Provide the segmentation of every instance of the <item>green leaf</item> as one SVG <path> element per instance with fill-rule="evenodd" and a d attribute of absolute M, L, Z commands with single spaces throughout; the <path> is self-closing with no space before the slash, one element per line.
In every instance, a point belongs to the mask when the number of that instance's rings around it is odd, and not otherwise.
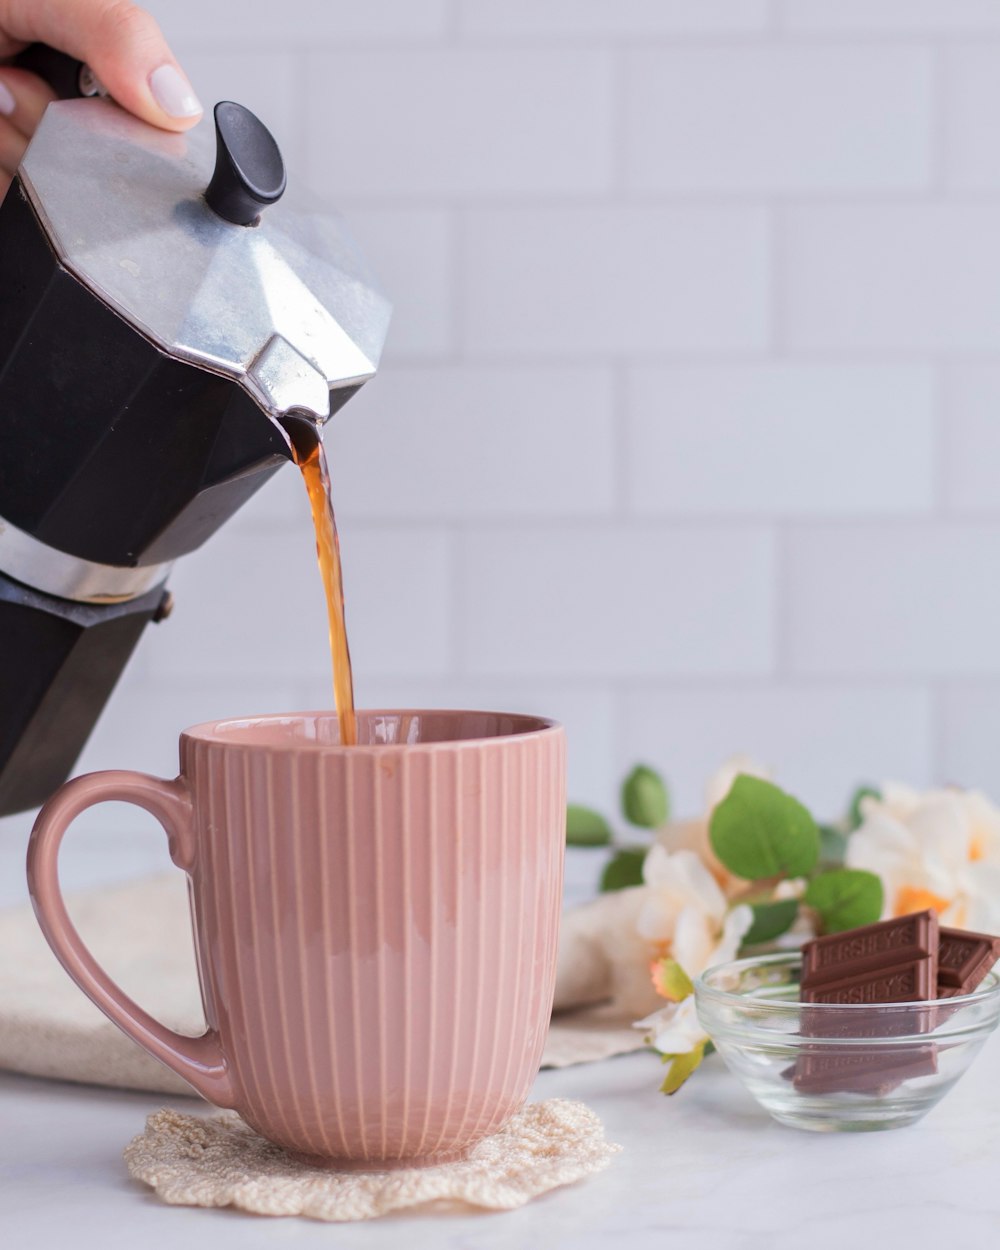
<path fill-rule="evenodd" d="M 580 805 L 570 804 L 567 806 L 566 839 L 568 845 L 580 847 L 597 847 L 609 845 L 612 840 L 612 831 L 606 819 L 598 812 Z"/>
<path fill-rule="evenodd" d="M 768 942 L 788 931 L 797 917 L 799 905 L 797 900 L 791 899 L 752 904 L 753 922 L 743 939 L 743 946 L 753 946 Z"/>
<path fill-rule="evenodd" d="M 652 974 L 654 988 L 659 995 L 677 1004 L 694 993 L 694 986 L 689 976 L 675 959 L 664 957 L 655 962 Z"/>
<path fill-rule="evenodd" d="M 869 785 L 862 785 L 857 788 L 852 796 L 848 811 L 848 828 L 851 833 L 863 823 L 863 815 L 861 811 L 862 800 L 869 797 L 881 799 L 881 791 Z"/>
<path fill-rule="evenodd" d="M 822 863 L 832 866 L 839 866 L 843 864 L 847 847 L 847 838 L 844 832 L 836 825 L 819 825 L 820 839 L 820 858 Z"/>
<path fill-rule="evenodd" d="M 663 1055 L 663 1063 L 670 1063 L 670 1069 L 660 1088 L 661 1092 L 667 1095 L 674 1095 L 699 1066 L 703 1060 L 706 1046 L 702 1044 L 690 1052 L 678 1055 Z"/>
<path fill-rule="evenodd" d="M 654 829 L 666 823 L 669 813 L 669 796 L 665 782 L 655 770 L 645 765 L 637 765 L 624 781 L 621 793 L 622 810 L 626 819 L 635 826 Z"/>
<path fill-rule="evenodd" d="M 620 849 L 606 865 L 600 881 L 600 892 L 608 892 L 642 884 L 642 867 L 648 848 L 632 846 Z"/>
<path fill-rule="evenodd" d="M 816 877 L 808 884 L 804 901 L 818 913 L 824 933 L 834 933 L 876 922 L 881 915 L 883 904 L 883 889 L 880 877 L 867 871 L 842 868 L 832 870 Z"/>
<path fill-rule="evenodd" d="M 816 821 L 802 804 L 773 784 L 742 773 L 736 779 L 727 797 L 714 809 L 710 824 L 710 840 L 716 856 L 734 874 L 748 880 L 757 880 L 774 877 L 807 875 L 815 866 L 819 857 L 820 837 Z"/>

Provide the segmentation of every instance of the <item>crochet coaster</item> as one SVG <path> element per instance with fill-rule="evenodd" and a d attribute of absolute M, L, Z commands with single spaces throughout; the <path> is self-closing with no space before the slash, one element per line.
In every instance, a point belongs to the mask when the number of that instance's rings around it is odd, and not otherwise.
<path fill-rule="evenodd" d="M 604 1169 L 621 1147 L 607 1142 L 598 1116 L 582 1103 L 559 1098 L 528 1105 L 500 1131 L 476 1145 L 465 1159 L 417 1168 L 338 1171 L 321 1169 L 294 1161 L 283 1149 L 258 1136 L 232 1111 L 203 1119 L 164 1108 L 148 1117 L 145 1130 L 125 1148 L 124 1158 L 131 1176 L 151 1186 L 162 1200 L 170 1204 L 208 1207 L 233 1207 L 262 1216 L 300 1216 L 330 1222 L 357 1221 L 430 1204 L 440 1210 L 509 1210 L 522 1206 L 535 1197 Z"/>

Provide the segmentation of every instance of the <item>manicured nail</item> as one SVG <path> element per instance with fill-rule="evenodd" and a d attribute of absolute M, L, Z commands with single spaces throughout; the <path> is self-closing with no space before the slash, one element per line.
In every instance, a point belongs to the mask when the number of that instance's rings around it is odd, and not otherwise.
<path fill-rule="evenodd" d="M 0 80 L 0 114 L 7 116 L 12 115 L 16 109 L 17 103 L 14 96 L 7 85 Z"/>
<path fill-rule="evenodd" d="M 186 118 L 196 116 L 202 113 L 203 109 L 188 79 L 173 64 L 165 64 L 156 69 L 149 78 L 150 89 L 156 101 L 166 114 L 175 118 Z"/>

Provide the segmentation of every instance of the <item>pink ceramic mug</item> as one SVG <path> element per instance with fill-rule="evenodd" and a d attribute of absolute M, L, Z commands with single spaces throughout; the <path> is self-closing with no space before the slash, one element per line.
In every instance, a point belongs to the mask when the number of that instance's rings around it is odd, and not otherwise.
<path fill-rule="evenodd" d="M 75 982 L 117 1025 L 219 1107 L 235 1108 L 255 1130 L 299 1156 L 325 1160 L 430 1161 L 455 1156 L 498 1128 L 523 1104 L 540 1062 L 552 1002 L 561 896 L 565 809 L 565 743 L 562 728 L 549 720 L 501 713 L 430 711 L 358 712 L 359 746 L 340 747 L 334 715 L 323 713 L 266 716 L 198 725 L 180 735 L 180 776 L 171 782 L 128 771 L 97 773 L 70 781 L 47 802 L 35 823 L 28 854 L 29 885 L 36 915 L 50 945 Z M 86 949 L 68 917 L 57 880 L 57 855 L 64 832 L 81 810 L 106 799 L 133 802 L 159 818 L 168 835 L 172 860 L 187 873 L 207 1033 L 197 1038 L 181 1036 L 153 1019 L 115 985 Z"/>

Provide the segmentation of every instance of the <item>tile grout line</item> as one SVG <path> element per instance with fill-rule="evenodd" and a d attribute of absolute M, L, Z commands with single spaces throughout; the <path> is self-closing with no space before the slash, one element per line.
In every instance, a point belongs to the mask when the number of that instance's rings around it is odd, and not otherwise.
<path fill-rule="evenodd" d="M 793 597 L 790 570 L 789 544 L 791 536 L 786 526 L 779 524 L 774 527 L 772 541 L 774 564 L 771 574 L 772 578 L 771 601 L 773 617 L 772 622 L 772 682 L 779 685 L 787 678 L 792 669 L 793 613 Z"/>
<path fill-rule="evenodd" d="M 932 201 L 937 198 L 946 198 L 948 194 L 948 139 L 950 118 L 949 87 L 951 54 L 936 41 L 928 46 L 930 65 L 929 167 L 928 198 Z"/>
<path fill-rule="evenodd" d="M 631 476 L 632 411 L 629 375 L 627 363 L 622 359 L 612 370 L 612 403 L 611 408 L 613 424 L 612 454 L 613 458 L 612 469 L 613 492 L 611 516 L 621 521 L 627 521 L 629 517 L 629 484 Z"/>
<path fill-rule="evenodd" d="M 952 441 L 949 435 L 947 418 L 953 393 L 953 381 L 950 367 L 944 360 L 932 365 L 932 398 L 930 415 L 932 424 L 930 480 L 930 496 L 931 516 L 939 525 L 960 522 L 963 518 L 962 513 L 952 513 L 951 488 L 951 461 Z"/>
<path fill-rule="evenodd" d="M 944 775 L 947 753 L 947 727 L 945 721 L 945 710 L 947 679 L 940 677 L 935 677 L 928 681 L 926 687 L 930 711 L 928 753 L 932 784 L 944 784 L 951 780 Z"/>

